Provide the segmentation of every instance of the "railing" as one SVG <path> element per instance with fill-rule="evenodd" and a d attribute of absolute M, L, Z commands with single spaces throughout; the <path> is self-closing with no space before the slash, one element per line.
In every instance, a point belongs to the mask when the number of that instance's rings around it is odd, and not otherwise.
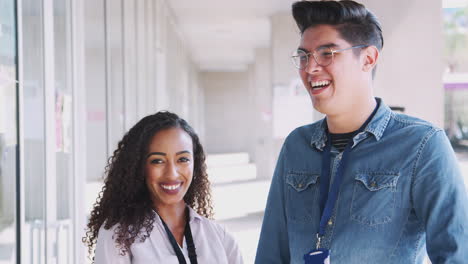
<path fill-rule="evenodd" d="M 54 239 L 51 244 L 45 241 L 46 237 L 45 223 L 41 220 L 35 220 L 30 223 L 29 231 L 30 241 L 30 245 L 29 254 L 30 264 L 46 264 L 45 244 L 52 245 L 52 249 L 48 250 L 49 254 L 47 257 L 47 263 L 55 263 L 59 264 L 64 263 L 72 263 L 72 240 L 71 236 L 72 228 L 72 223 L 70 219 L 67 219 L 47 224 L 47 239 Z"/>

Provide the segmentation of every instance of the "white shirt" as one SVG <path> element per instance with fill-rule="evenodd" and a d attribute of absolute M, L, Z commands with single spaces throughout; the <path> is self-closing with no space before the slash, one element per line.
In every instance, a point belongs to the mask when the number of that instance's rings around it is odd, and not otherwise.
<path fill-rule="evenodd" d="M 177 257 L 171 244 L 160 218 L 156 215 L 154 223 L 154 227 L 148 238 L 142 243 L 137 238 L 131 246 L 130 251 L 124 256 L 120 255 L 115 241 L 113 237 L 114 231 L 118 224 L 107 230 L 102 226 L 99 231 L 97 241 L 95 259 L 96 264 L 112 263 L 113 264 L 147 264 L 152 263 L 179 264 Z M 212 263 L 221 264 L 242 264 L 243 260 L 237 244 L 232 236 L 220 225 L 215 222 L 197 214 L 193 209 L 189 208 L 190 219 L 189 221 L 194 242 L 196 249 L 198 263 L 203 264 L 208 264 Z M 184 235 L 182 251 L 187 263 L 191 263 L 188 256 L 187 246 Z"/>

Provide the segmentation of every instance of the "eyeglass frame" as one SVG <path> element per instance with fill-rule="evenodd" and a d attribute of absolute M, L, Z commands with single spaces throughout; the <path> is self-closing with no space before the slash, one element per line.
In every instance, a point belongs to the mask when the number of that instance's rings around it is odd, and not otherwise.
<path fill-rule="evenodd" d="M 333 48 L 329 48 L 331 51 L 332 59 L 331 57 L 330 63 L 325 65 L 321 65 L 317 60 L 315 55 L 318 49 L 312 52 L 307 53 L 303 50 L 301 49 L 305 54 L 305 55 L 307 58 L 307 62 L 305 66 L 301 68 L 302 67 L 297 66 L 294 60 L 297 56 L 292 55 L 291 58 L 295 67 L 300 70 L 304 70 L 305 69 L 309 66 L 310 56 L 311 54 L 317 64 L 318 65 L 322 67 L 326 67 L 332 64 L 334 60 L 334 54 L 336 53 L 340 53 L 344 51 L 359 48 L 364 48 L 370 46 L 366 44 L 360 44 L 362 45 L 357 45 L 343 49 L 335 50 Z"/>

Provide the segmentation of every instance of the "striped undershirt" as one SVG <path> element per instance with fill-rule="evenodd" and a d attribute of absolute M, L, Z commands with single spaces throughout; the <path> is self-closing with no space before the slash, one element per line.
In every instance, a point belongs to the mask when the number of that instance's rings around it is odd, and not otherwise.
<path fill-rule="evenodd" d="M 333 146 L 341 152 L 344 151 L 349 140 L 354 137 L 358 130 L 355 131 L 347 133 L 336 134 L 330 133 L 332 146 Z M 376 105 L 373 111 L 366 121 L 363 125 L 365 128 L 367 125 L 374 116 L 376 113 L 380 105 L 380 100 L 376 100 Z"/>
<path fill-rule="evenodd" d="M 334 147 L 340 152 L 344 151 L 349 140 L 354 136 L 357 131 L 354 131 L 354 132 L 339 134 L 330 133 L 331 138 L 331 142 Z"/>

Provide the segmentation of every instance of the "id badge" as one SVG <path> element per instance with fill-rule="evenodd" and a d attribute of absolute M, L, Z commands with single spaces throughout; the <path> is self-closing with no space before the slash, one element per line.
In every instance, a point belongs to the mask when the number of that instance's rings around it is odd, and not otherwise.
<path fill-rule="evenodd" d="M 330 264 L 330 251 L 327 249 L 315 249 L 304 255 L 304 263 L 307 264 Z"/>

